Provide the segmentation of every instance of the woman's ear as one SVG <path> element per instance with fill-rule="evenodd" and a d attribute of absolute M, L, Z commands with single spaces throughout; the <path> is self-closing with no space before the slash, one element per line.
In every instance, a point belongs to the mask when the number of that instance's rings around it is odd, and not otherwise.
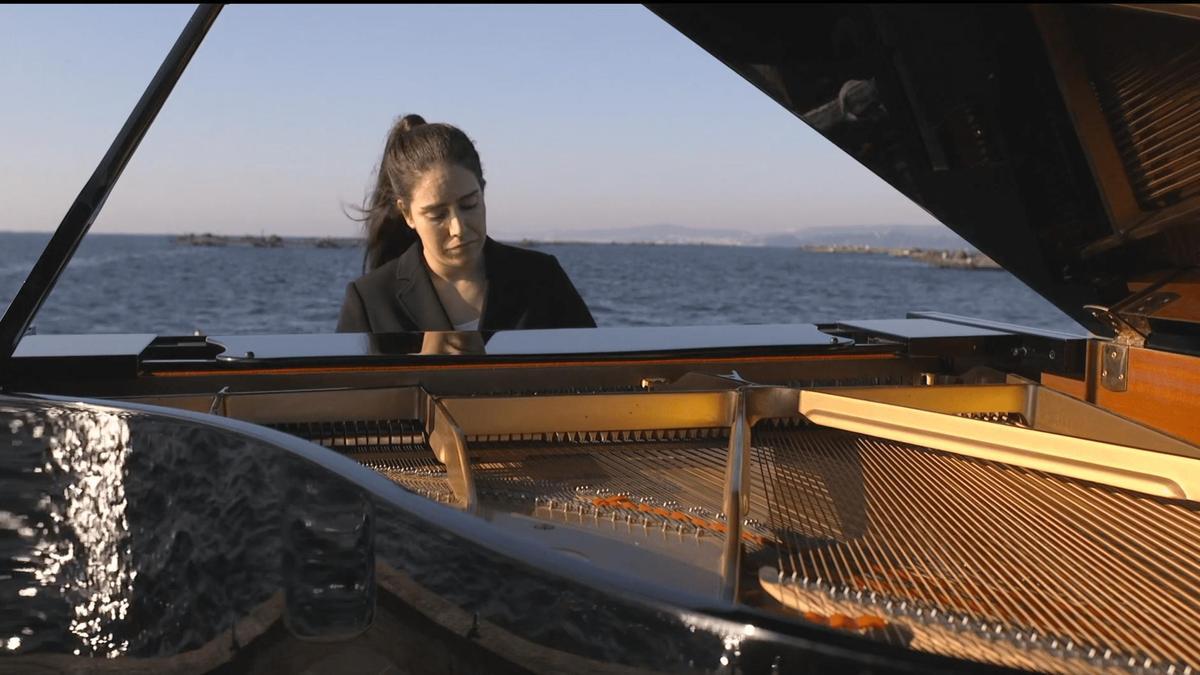
<path fill-rule="evenodd" d="M 411 221 L 411 215 L 408 210 L 407 206 L 401 198 L 397 198 L 395 201 L 395 205 L 398 212 L 403 216 L 406 223 L 410 228 L 415 229 Z"/>

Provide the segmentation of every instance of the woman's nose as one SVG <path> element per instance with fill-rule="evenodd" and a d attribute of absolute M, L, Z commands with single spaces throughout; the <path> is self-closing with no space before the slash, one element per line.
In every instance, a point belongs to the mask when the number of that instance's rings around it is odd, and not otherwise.
<path fill-rule="evenodd" d="M 464 228 L 461 214 L 456 211 L 452 211 L 449 216 L 448 231 L 449 235 L 453 237 L 461 237 Z"/>

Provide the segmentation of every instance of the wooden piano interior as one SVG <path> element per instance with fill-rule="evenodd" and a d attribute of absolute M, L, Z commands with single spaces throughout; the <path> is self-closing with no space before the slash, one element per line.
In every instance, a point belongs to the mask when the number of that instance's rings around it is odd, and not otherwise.
<path fill-rule="evenodd" d="M 130 400 L 222 414 L 294 434 L 348 456 L 418 494 L 476 515 L 517 538 L 718 602 L 734 602 L 921 650 L 1039 671 L 1189 672 L 1200 665 L 1200 455 L 1195 391 L 1200 370 L 1194 358 L 1132 349 L 1127 391 L 1112 393 L 1097 384 L 1104 341 L 1092 339 L 1083 378 L 1045 374 L 1041 382 L 997 371 L 967 379 L 940 370 L 938 360 L 883 354 L 657 364 L 617 363 L 464 370 L 455 374 L 373 373 L 371 382 L 356 384 L 345 374 L 337 386 L 256 388 L 251 375 L 221 394 L 159 394 Z"/>

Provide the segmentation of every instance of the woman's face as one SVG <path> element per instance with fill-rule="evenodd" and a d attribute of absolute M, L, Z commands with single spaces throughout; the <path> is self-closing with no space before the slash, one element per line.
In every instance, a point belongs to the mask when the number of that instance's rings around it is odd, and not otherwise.
<path fill-rule="evenodd" d="M 482 253 L 486 235 L 486 213 L 483 193 L 478 181 L 471 171 L 452 163 L 439 163 L 427 170 L 413 189 L 411 203 L 397 202 L 410 226 L 416 231 L 421 240 L 427 261 L 436 273 L 452 272 L 470 269 L 482 261 Z"/>

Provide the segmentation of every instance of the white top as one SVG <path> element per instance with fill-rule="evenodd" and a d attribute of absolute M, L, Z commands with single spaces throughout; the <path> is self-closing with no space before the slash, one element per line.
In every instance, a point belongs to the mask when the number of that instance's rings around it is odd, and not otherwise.
<path fill-rule="evenodd" d="M 454 324 L 453 326 L 455 331 L 478 331 L 479 319 L 477 318 L 471 321 L 459 324 Z"/>

